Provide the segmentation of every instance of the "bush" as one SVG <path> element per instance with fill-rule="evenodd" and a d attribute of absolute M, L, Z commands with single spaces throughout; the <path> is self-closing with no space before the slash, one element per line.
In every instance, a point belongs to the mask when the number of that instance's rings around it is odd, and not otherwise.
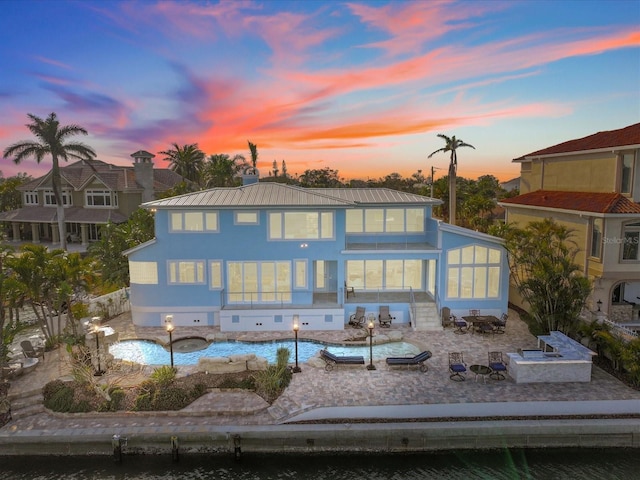
<path fill-rule="evenodd" d="M 276 365 L 269 365 L 265 371 L 256 372 L 253 377 L 255 384 L 256 392 L 271 404 L 289 384 L 291 379 L 292 373 L 288 366 L 289 357 L 290 353 L 288 349 L 284 348 L 279 348 L 277 352 L 277 361 Z"/>
<path fill-rule="evenodd" d="M 153 400 L 153 404 L 154 410 L 179 410 L 187 406 L 191 401 L 189 394 L 183 389 L 179 387 L 170 386 L 158 390 Z"/>
<path fill-rule="evenodd" d="M 114 412 L 119 410 L 126 395 L 124 391 L 120 388 L 114 388 L 109 394 L 111 400 L 103 402 L 98 409 L 98 411 L 110 411 Z"/>
<path fill-rule="evenodd" d="M 161 366 L 163 367 L 156 368 L 152 374 L 150 378 L 160 386 L 166 386 L 170 384 L 174 381 L 176 377 L 177 371 L 174 367 L 166 366 Z"/>
<path fill-rule="evenodd" d="M 153 405 L 152 398 L 151 394 L 147 393 L 142 393 L 135 399 L 135 403 L 133 409 L 135 411 L 149 411 L 153 410 Z"/>
<path fill-rule="evenodd" d="M 44 406 L 49 409 L 56 412 L 70 412 L 74 410 L 74 390 L 68 386 L 63 384 L 63 386 L 55 391 L 50 397 L 44 400 Z"/>
<path fill-rule="evenodd" d="M 66 386 L 64 382 L 58 379 L 47 383 L 43 388 L 42 391 L 44 401 L 46 402 L 52 398 L 54 394 L 55 394 L 60 390 L 65 388 Z"/>
<path fill-rule="evenodd" d="M 201 383 L 198 383 L 191 389 L 190 396 L 192 399 L 196 399 L 205 394 L 207 390 L 207 386 Z"/>

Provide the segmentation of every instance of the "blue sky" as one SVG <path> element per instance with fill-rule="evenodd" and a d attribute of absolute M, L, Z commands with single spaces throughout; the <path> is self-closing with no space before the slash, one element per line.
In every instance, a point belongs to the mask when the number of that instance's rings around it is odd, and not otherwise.
<path fill-rule="evenodd" d="M 90 132 L 83 140 L 96 150 L 99 159 L 128 166 L 133 152 L 142 148 L 156 154 L 176 144 L 197 143 L 205 153 L 248 154 L 247 140 L 258 145 L 260 173 L 267 175 L 274 161 L 285 160 L 290 174 L 326 167 L 338 170 L 341 178 L 377 178 L 393 172 L 408 176 L 420 169 L 446 168 L 448 157 L 442 153 L 427 160 L 427 155 L 443 145 L 437 134 L 455 135 L 476 148 L 459 150 L 459 175 L 471 178 L 490 173 L 505 181 L 519 174 L 512 158 L 571 139 L 640 122 L 640 1 L 364 1 L 128 1 L 0 0 L 0 148 L 32 137 L 25 127 L 28 112 L 43 117 L 56 111 L 62 124 L 80 124 Z M 20 171 L 40 175 L 51 167 L 48 158 L 39 166 L 32 159 L 17 166 L 3 158 L 0 168 L 5 177 Z M 161 154 L 155 164 L 165 166 Z"/>

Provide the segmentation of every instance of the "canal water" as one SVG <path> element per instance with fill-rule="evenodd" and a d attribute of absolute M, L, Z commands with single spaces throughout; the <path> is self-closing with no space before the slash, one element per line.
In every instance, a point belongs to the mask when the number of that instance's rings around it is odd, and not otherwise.
<path fill-rule="evenodd" d="M 532 480 L 628 480 L 640 478 L 640 451 L 631 449 L 542 449 L 536 450 L 507 449 L 499 451 L 471 451 L 419 454 L 260 455 L 243 454 L 241 461 L 235 461 L 232 455 L 184 455 L 175 463 L 170 456 L 125 456 L 121 463 L 115 463 L 111 457 L 0 457 L 0 477 L 4 480 L 168 480 L 172 479 L 189 480 L 213 479 L 228 480 L 415 480 L 433 479 Z"/>

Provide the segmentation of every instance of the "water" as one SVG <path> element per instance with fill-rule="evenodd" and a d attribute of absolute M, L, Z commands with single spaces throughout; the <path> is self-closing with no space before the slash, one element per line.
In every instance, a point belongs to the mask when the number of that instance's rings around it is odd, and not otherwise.
<path fill-rule="evenodd" d="M 254 353 L 258 356 L 265 358 L 271 363 L 275 363 L 277 349 L 283 347 L 289 349 L 292 360 L 295 352 L 295 342 L 291 340 L 268 342 L 246 342 L 232 341 L 211 343 L 206 349 L 187 353 L 174 352 L 174 365 L 196 365 L 200 357 L 226 357 L 230 355 Z M 140 340 L 126 340 L 110 345 L 109 352 L 116 358 L 148 365 L 165 365 L 170 363 L 170 353 L 162 346 L 152 341 Z M 326 347 L 330 352 L 336 355 L 360 355 L 369 359 L 369 346 L 349 346 L 327 345 L 315 341 L 300 340 L 298 344 L 298 356 L 299 362 L 305 362 L 316 354 L 321 349 Z M 411 356 L 421 352 L 416 346 L 406 342 L 391 342 L 373 347 L 373 359 L 383 359 L 389 356 Z"/>
<path fill-rule="evenodd" d="M 172 462 L 170 455 L 124 457 L 122 464 L 115 464 L 110 457 L 0 457 L 1 470 L 0 477 L 9 480 L 87 480 L 162 480 L 177 479 L 184 480 L 209 479 L 232 480 L 364 480 L 473 479 L 492 480 L 617 480 L 638 479 L 640 472 L 640 451 L 625 449 L 568 449 L 534 450 L 506 449 L 501 451 L 469 451 L 421 454 L 317 455 L 260 455 L 244 454 L 241 462 L 235 462 L 231 454 L 211 456 L 181 456 L 179 462 Z"/>

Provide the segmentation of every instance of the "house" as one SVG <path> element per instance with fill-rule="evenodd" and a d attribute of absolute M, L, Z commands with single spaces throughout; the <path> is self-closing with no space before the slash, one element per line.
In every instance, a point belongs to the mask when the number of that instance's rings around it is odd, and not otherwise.
<path fill-rule="evenodd" d="M 499 202 L 507 211 L 506 221 L 523 226 L 530 222 L 550 218 L 572 230 L 579 252 L 575 260 L 582 268 L 582 273 L 594 281 L 594 289 L 588 303 L 592 311 L 606 311 L 612 321 L 640 323 L 640 123 L 616 130 L 605 131 L 542 149 L 513 160 L 521 165 L 521 195 Z"/>
<path fill-rule="evenodd" d="M 122 223 L 144 202 L 154 200 L 157 194 L 166 191 L 185 180 L 170 169 L 154 169 L 152 159 L 156 156 L 141 149 L 130 156 L 134 158 L 133 167 L 117 166 L 98 160 L 81 160 L 60 168 L 67 237 L 69 241 L 85 245 L 100 238 L 100 227 L 110 222 Z M 45 175 L 25 183 L 18 188 L 23 194 L 23 207 L 16 210 L 0 213 L 0 221 L 10 226 L 7 231 L 9 240 L 22 241 L 60 243 L 57 221 L 56 200 L 53 194 L 51 175 L 51 171 Z"/>
<path fill-rule="evenodd" d="M 382 188 L 304 188 L 277 183 L 260 182 L 254 174 L 241 187 L 212 189 L 145 203 L 143 207 L 155 211 L 155 239 L 128 251 L 130 274 L 130 297 L 134 324 L 142 326 L 161 326 L 169 315 L 176 326 L 193 325 L 219 326 L 222 331 L 260 331 L 291 330 L 294 317 L 298 319 L 300 329 L 342 330 L 358 306 L 365 307 L 367 319 L 377 321 L 379 305 L 389 306 L 394 324 L 405 324 L 421 330 L 442 329 L 441 312 L 446 305 L 453 313 L 468 314 L 469 308 L 478 308 L 489 314 L 506 313 L 508 301 L 508 267 L 502 240 L 430 218 L 432 207 L 442 201 L 418 195 Z"/>

